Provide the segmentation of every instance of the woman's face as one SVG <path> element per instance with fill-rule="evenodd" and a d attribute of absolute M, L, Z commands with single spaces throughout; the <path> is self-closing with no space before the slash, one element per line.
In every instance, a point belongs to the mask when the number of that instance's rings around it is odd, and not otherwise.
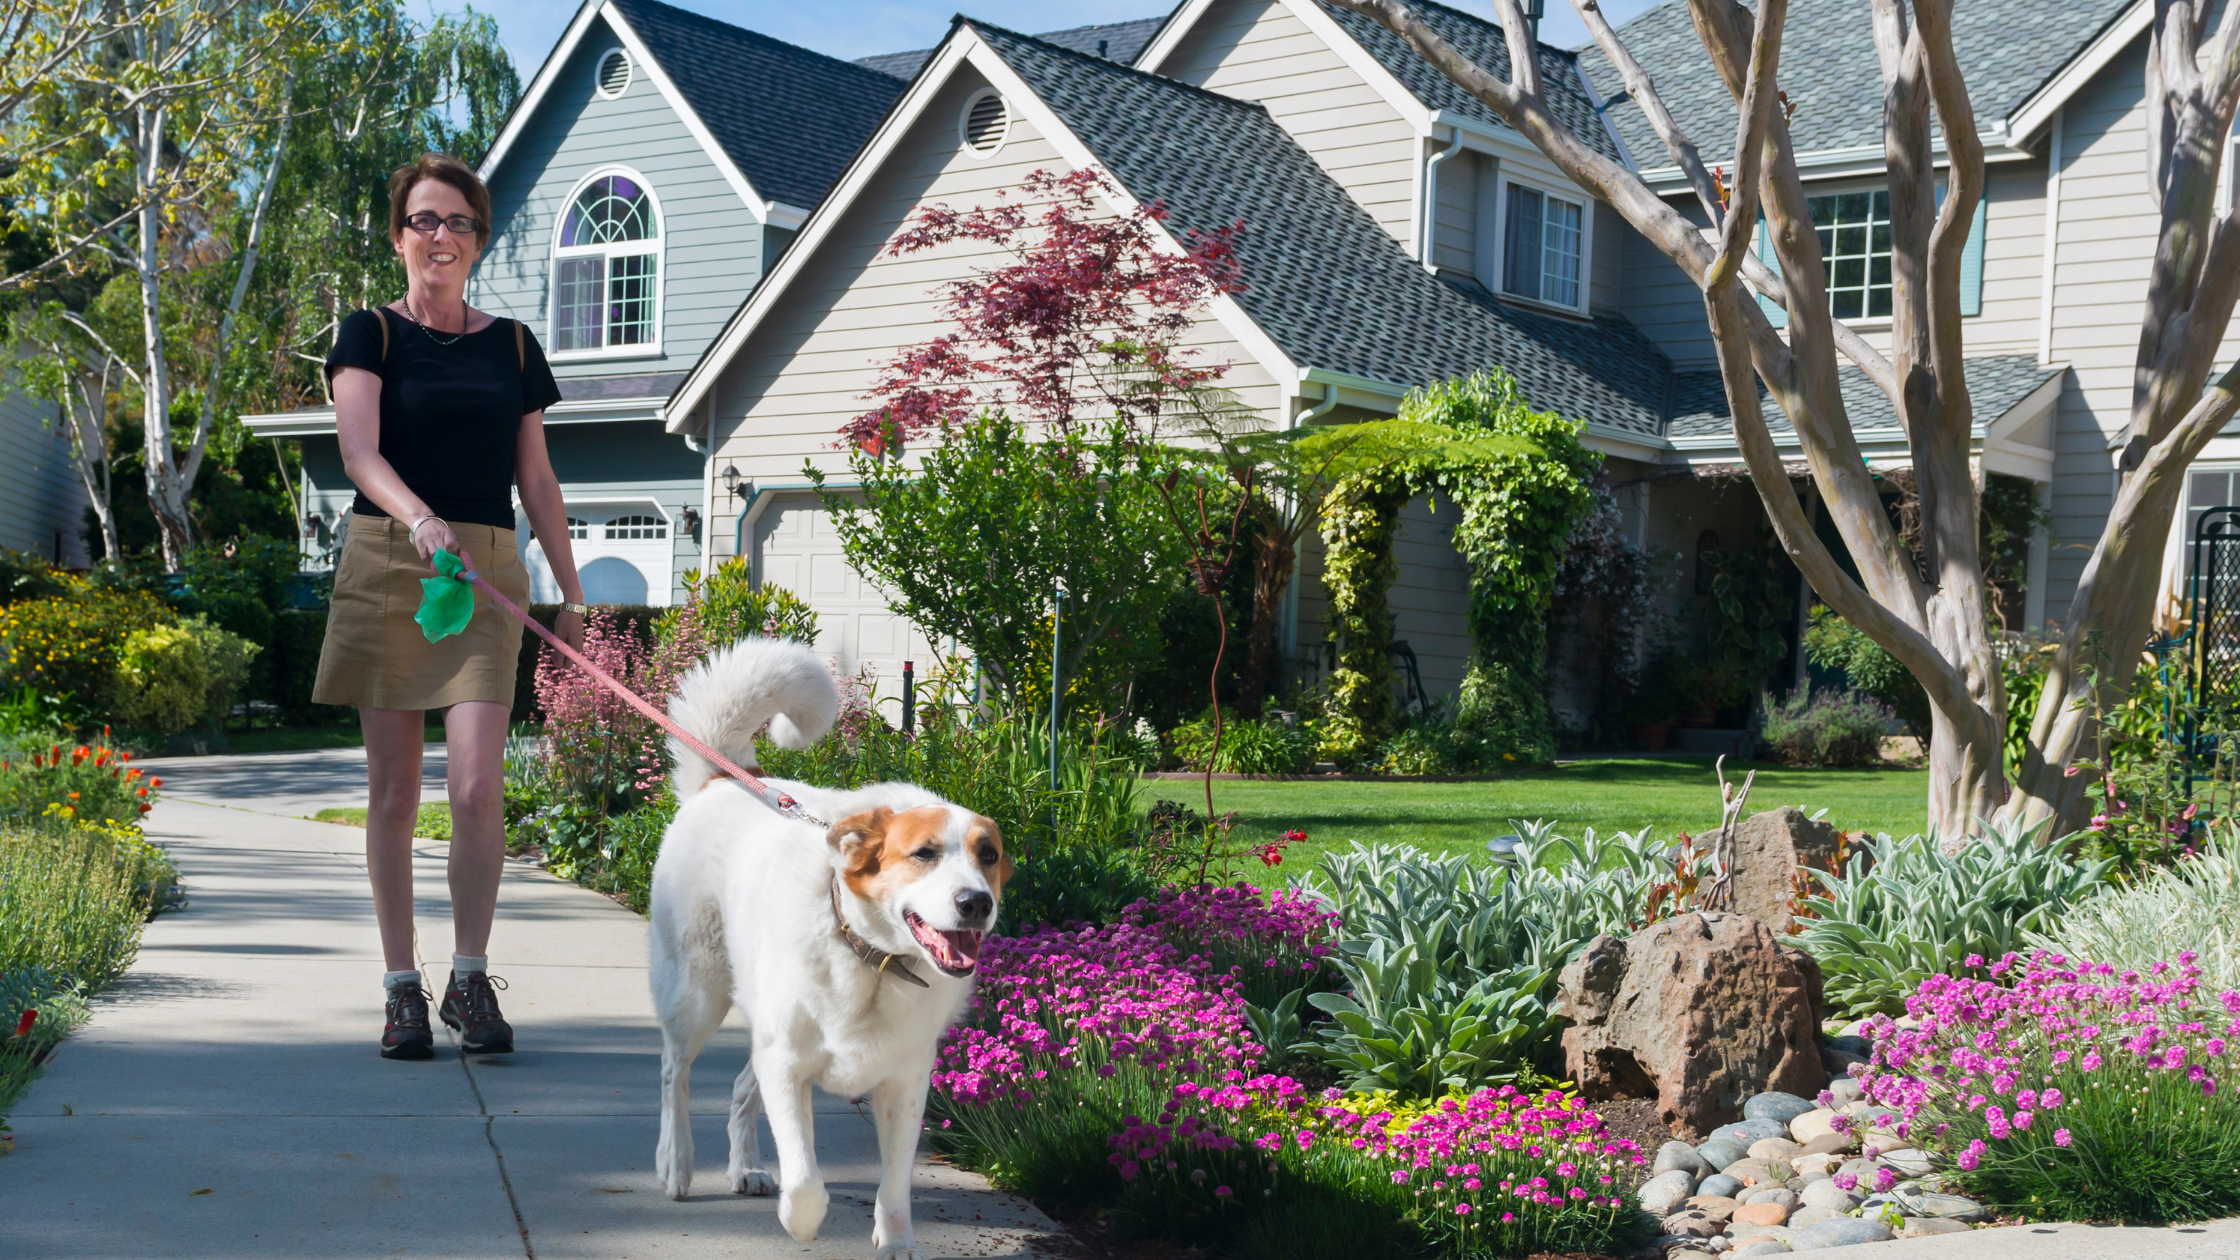
<path fill-rule="evenodd" d="M 446 225 L 439 225 L 433 232 L 424 234 L 407 225 L 393 243 L 414 287 L 446 293 L 463 292 L 467 277 L 480 252 L 475 232 L 455 233 Z M 406 206 L 407 218 L 425 212 L 446 219 L 455 216 L 475 217 L 464 195 L 450 184 L 436 179 L 421 179 L 409 192 Z"/>

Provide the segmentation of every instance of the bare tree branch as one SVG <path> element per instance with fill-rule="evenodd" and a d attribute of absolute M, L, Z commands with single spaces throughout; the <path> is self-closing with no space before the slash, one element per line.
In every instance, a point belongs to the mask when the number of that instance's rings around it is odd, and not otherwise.
<path fill-rule="evenodd" d="M 1738 120 L 1735 192 L 1722 224 L 1719 254 L 1706 272 L 1701 286 L 1707 290 L 1717 287 L 1731 275 L 1755 231 L 1758 214 L 1758 184 L 1777 94 L 1774 85 L 1788 0 L 1761 0 L 1759 28 L 1753 44 L 1749 73 Z"/>

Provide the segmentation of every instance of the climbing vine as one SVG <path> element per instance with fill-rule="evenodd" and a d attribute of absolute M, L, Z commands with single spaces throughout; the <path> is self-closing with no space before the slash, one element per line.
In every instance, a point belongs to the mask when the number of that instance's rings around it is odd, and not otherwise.
<path fill-rule="evenodd" d="M 1546 761 L 1554 751 L 1542 681 L 1547 616 L 1569 532 L 1592 505 L 1591 482 L 1601 458 L 1578 441 L 1579 424 L 1527 406 L 1512 377 L 1498 369 L 1417 389 L 1403 401 L 1398 419 L 1408 426 L 1393 458 L 1339 481 L 1323 514 L 1331 629 L 1340 637 L 1339 660 L 1330 682 L 1323 751 L 1342 760 L 1356 760 L 1393 732 L 1397 722 L 1389 654 L 1393 623 L 1386 596 L 1398 570 L 1392 555 L 1401 509 L 1418 495 L 1441 494 L 1461 509 L 1453 542 L 1470 569 L 1467 621 L 1473 644 L 1472 660 L 1455 713 L 1456 733 L 1481 751 L 1478 760 Z"/>

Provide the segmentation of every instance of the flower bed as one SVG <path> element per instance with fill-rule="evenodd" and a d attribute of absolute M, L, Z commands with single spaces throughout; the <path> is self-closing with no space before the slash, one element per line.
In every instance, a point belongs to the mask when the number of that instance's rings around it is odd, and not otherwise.
<path fill-rule="evenodd" d="M 1049 929 L 987 942 L 975 1008 L 944 1046 L 929 1108 L 937 1150 L 1060 1212 L 1107 1208 L 1130 1230 L 1255 1254 L 1398 1254 L 1428 1244 L 1452 1256 L 1522 1255 L 1535 1250 L 1617 1249 L 1652 1225 L 1625 1199 L 1643 1157 L 1631 1143 L 1607 1140 L 1599 1118 L 1563 1094 L 1486 1090 L 1410 1110 L 1382 1096 L 1309 1091 L 1292 1078 L 1262 1071 L 1265 1054 L 1247 1019 L 1247 985 L 1292 988 L 1319 973 L 1336 917 L 1311 899 L 1242 887 L 1171 890 L 1131 906 L 1110 926 Z"/>
<path fill-rule="evenodd" d="M 2025 960 L 2011 953 L 1988 967 L 1985 980 L 1932 975 L 1905 1003 L 1912 1027 L 1879 1017 L 1868 1025 L 1874 1041 L 1873 1065 L 1862 1080 L 1871 1098 L 1903 1114 L 1902 1134 L 1941 1154 L 1973 1196 L 1992 1206 L 2029 1216 L 2095 1220 L 2185 1221 L 2240 1212 L 2240 1104 L 2223 1082 L 2230 1039 L 2240 1037 L 2240 992 L 2205 993 L 2191 952 L 2141 973 L 2040 951 Z"/>

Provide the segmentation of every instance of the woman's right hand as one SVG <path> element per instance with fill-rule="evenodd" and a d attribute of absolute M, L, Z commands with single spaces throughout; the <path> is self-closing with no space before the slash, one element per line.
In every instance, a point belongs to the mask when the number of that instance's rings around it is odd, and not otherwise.
<path fill-rule="evenodd" d="M 457 538 L 451 526 L 440 517 L 429 516 L 423 519 L 412 531 L 412 540 L 422 558 L 432 563 L 432 557 L 438 550 L 447 550 L 458 556 L 468 573 L 476 571 L 474 561 Z"/>

